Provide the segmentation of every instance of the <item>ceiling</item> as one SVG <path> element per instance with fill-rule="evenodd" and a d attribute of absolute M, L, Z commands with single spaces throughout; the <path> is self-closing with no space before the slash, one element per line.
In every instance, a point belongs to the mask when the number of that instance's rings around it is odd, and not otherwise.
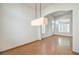
<path fill-rule="evenodd" d="M 48 17 L 52 15 L 53 17 L 60 16 L 66 14 L 71 14 L 73 12 L 70 10 L 66 11 L 62 10 L 61 11 L 57 11 L 49 14 L 45 16 Z"/>
<path fill-rule="evenodd" d="M 46 8 L 48 6 L 56 4 L 54 3 L 42 3 L 41 6 L 41 9 Z M 35 8 L 35 3 L 24 3 L 22 4 L 26 5 L 30 8 Z M 40 4 L 41 3 L 37 3 L 37 6 L 41 5 Z"/>

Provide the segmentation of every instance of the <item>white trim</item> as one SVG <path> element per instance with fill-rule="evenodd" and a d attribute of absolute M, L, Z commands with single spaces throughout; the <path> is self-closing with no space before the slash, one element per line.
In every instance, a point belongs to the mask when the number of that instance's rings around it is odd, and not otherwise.
<path fill-rule="evenodd" d="M 68 36 L 73 36 L 71 35 L 67 34 L 69 35 L 65 34 L 54 33 L 55 35 L 59 35 Z"/>

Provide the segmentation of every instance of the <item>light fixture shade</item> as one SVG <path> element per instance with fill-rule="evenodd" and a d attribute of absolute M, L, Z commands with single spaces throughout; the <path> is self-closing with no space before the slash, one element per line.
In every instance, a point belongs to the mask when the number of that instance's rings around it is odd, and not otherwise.
<path fill-rule="evenodd" d="M 47 25 L 48 23 L 48 19 L 44 17 L 42 17 L 31 21 L 31 25 L 34 26 L 38 26 Z"/>

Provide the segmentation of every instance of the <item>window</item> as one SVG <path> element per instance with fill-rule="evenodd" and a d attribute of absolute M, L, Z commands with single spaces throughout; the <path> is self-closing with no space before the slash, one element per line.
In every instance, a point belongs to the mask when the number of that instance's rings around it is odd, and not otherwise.
<path fill-rule="evenodd" d="M 56 25 L 56 31 L 57 29 L 59 33 L 60 32 L 65 33 L 63 32 L 67 33 L 70 32 L 70 19 L 58 19 L 57 21 L 56 19 L 55 25 L 56 23 L 55 27 Z"/>
<path fill-rule="evenodd" d="M 69 24 L 59 24 L 59 32 L 70 32 L 70 29 Z"/>

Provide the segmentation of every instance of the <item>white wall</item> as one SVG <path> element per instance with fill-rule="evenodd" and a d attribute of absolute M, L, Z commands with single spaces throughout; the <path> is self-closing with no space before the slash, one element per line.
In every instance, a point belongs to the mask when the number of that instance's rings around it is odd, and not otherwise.
<path fill-rule="evenodd" d="M 54 33 L 54 28 L 51 27 L 53 26 L 52 21 L 54 21 L 54 17 L 50 16 L 49 14 L 48 16 L 45 17 L 48 18 L 48 23 L 49 24 L 45 25 L 45 32 L 46 33 L 42 34 L 42 38 L 47 38 L 45 37 L 52 36 Z"/>
<path fill-rule="evenodd" d="M 73 19 L 72 17 L 73 21 L 73 30 L 72 28 L 73 32 L 72 30 L 73 34 L 73 46 L 72 50 L 79 53 L 79 26 L 78 28 L 79 24 L 79 4 L 73 4 L 75 3 L 71 4 L 54 4 L 53 6 L 53 4 L 42 10 L 42 16 L 44 16 L 57 11 L 66 10 L 67 11 L 68 10 L 72 10 L 73 12 Z"/>
<path fill-rule="evenodd" d="M 37 27 L 33 27 L 29 24 L 32 22 L 30 21 L 34 19 L 34 12 L 35 10 L 34 9 L 30 9 L 28 5 L 26 4 L 0 4 L 0 16 L 1 14 L 0 21 L 0 51 L 2 51 L 12 48 L 25 44 L 36 40 L 38 39 L 38 28 Z"/>
<path fill-rule="evenodd" d="M 73 12 L 73 51 L 77 52 L 78 54 L 79 52 L 79 4 L 77 8 L 75 8 L 75 12 Z"/>

